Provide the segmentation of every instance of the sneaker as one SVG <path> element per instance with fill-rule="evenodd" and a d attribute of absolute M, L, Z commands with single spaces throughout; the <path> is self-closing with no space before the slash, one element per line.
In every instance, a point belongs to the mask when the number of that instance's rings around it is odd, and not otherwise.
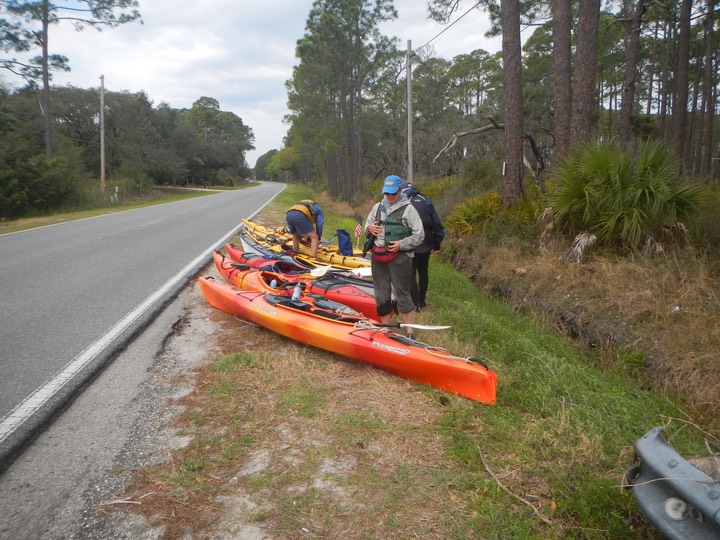
<path fill-rule="evenodd" d="M 411 340 L 415 340 L 415 334 L 411 332 L 407 334 L 407 338 Z"/>

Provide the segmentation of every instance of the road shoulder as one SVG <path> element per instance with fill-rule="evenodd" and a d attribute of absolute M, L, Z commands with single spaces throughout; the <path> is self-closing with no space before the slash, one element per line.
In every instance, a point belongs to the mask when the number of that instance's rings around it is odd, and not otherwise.
<path fill-rule="evenodd" d="M 0 478 L 0 515 L 4 516 L 0 530 L 0 538 L 156 538 L 162 534 L 162 530 L 154 530 L 135 515 L 103 511 L 124 503 L 114 495 L 121 493 L 133 470 L 167 459 L 170 451 L 189 442 L 173 432 L 171 419 L 182 411 L 174 403 L 193 389 L 192 369 L 213 356 L 212 340 L 206 339 L 217 329 L 208 314 L 211 309 L 202 301 L 193 279 L 153 321 L 78 397 Z"/>

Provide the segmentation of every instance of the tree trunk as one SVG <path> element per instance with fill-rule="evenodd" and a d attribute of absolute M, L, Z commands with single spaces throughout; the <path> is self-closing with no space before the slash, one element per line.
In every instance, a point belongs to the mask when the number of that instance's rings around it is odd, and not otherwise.
<path fill-rule="evenodd" d="M 642 18 L 646 9 L 645 0 L 639 0 L 633 17 L 632 17 L 630 34 L 628 42 L 627 57 L 625 65 L 624 84 L 623 86 L 621 108 L 619 131 L 620 140 L 622 144 L 628 144 L 631 139 L 631 120 L 633 111 L 635 104 L 635 88 L 637 68 L 637 63 L 640 41 L 640 37 Z"/>
<path fill-rule="evenodd" d="M 361 105 L 362 101 L 361 96 L 361 89 L 355 89 L 354 100 L 352 107 L 353 115 L 351 123 L 351 158 L 352 168 L 350 177 L 348 180 L 344 194 L 344 200 L 350 204 L 355 198 L 355 194 L 360 184 L 362 173 L 362 149 L 361 122 L 362 114 Z"/>
<path fill-rule="evenodd" d="M 49 23 L 49 0 L 44 0 L 42 6 L 42 56 L 41 60 L 43 89 L 41 105 L 44 123 L 44 134 L 45 156 L 48 161 L 52 158 L 51 121 L 50 101 L 49 64 L 49 51 L 48 47 Z"/>
<path fill-rule="evenodd" d="M 713 42 L 713 23 L 716 0 L 707 0 L 707 12 L 705 24 L 705 42 L 706 46 L 704 78 L 704 85 L 703 98 L 705 103 L 704 112 L 704 133 L 701 165 L 699 173 L 703 176 L 710 176 L 712 173 L 712 162 L 714 146 L 715 96 L 715 74 L 717 70 L 713 61 L 713 55 L 714 51 Z"/>
<path fill-rule="evenodd" d="M 668 111 L 671 94 L 671 87 L 670 83 L 671 77 L 671 41 L 673 38 L 673 33 L 674 21 L 666 21 L 663 32 L 665 37 L 664 41 L 663 60 L 659 99 L 660 97 L 659 112 L 659 132 L 661 137 L 665 140 L 669 142 Z"/>
<path fill-rule="evenodd" d="M 574 77 L 574 90 L 572 112 L 571 137 L 573 146 L 581 144 L 593 137 L 594 133 L 594 118 L 596 110 L 595 98 L 596 94 L 595 84 L 597 61 L 597 41 L 601 0 L 585 0 L 580 2 L 579 15 L 579 26 L 577 40 L 576 57 Z"/>
<path fill-rule="evenodd" d="M 649 79 L 646 108 L 646 115 L 650 115 L 653 111 L 653 99 L 655 80 L 655 63 L 651 62 L 649 66 L 648 81 Z M 656 21 L 654 26 L 653 43 L 651 54 L 655 54 L 657 51 L 656 43 L 658 42 L 658 34 L 659 22 Z M 658 101 L 658 111 L 659 109 L 659 99 Z"/>
<path fill-rule="evenodd" d="M 699 119 L 699 115 L 702 108 L 697 106 L 700 95 L 701 78 L 702 68 L 702 58 L 700 58 L 694 72 L 694 78 L 689 126 L 686 131 L 688 135 L 685 139 L 684 152 L 688 166 L 687 171 L 691 174 L 697 174 L 700 165 L 698 144 L 702 145 L 702 119 Z M 698 130 L 698 123 L 701 125 Z"/>
<path fill-rule="evenodd" d="M 692 0 L 682 0 L 680 8 L 678 47 L 675 92 L 675 98 L 673 106 L 673 144 L 682 172 L 686 169 L 686 156 L 684 152 L 684 147 L 686 135 L 689 70 L 690 23 Z"/>
<path fill-rule="evenodd" d="M 572 9 L 570 0 L 552 0 L 553 34 L 554 74 L 554 107 L 556 155 L 561 156 L 567 153 L 570 148 L 571 111 L 572 102 L 571 87 L 572 70 L 571 57 Z"/>
<path fill-rule="evenodd" d="M 503 205 L 508 206 L 516 203 L 521 199 L 523 192 L 523 178 L 524 174 L 523 163 L 524 132 L 523 127 L 523 101 L 521 63 L 521 42 L 519 4 L 519 0 L 501 0 L 502 42 L 504 90 L 505 98 L 505 128 L 504 133 L 505 155 L 505 175 L 503 183 Z"/>

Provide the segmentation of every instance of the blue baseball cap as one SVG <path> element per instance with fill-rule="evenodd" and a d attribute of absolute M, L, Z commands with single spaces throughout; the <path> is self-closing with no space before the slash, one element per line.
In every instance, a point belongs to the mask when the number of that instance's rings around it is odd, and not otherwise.
<path fill-rule="evenodd" d="M 396 175 L 390 175 L 385 178 L 382 191 L 383 194 L 396 194 L 402 187 L 402 181 L 400 177 Z"/>

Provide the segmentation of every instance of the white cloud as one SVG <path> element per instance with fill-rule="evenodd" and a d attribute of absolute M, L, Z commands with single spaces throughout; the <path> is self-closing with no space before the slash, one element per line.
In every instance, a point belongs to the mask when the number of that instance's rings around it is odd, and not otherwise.
<path fill-rule="evenodd" d="M 256 150 L 247 154 L 248 163 L 252 167 L 259 156 L 274 148 L 280 149 L 288 127 L 282 120 L 287 113 L 285 81 L 291 78 L 296 63 L 295 44 L 303 35 L 312 0 L 267 0 L 263 2 L 243 0 L 205 0 L 201 2 L 179 2 L 175 0 L 140 0 L 140 9 L 144 24 L 132 23 L 99 32 L 91 28 L 78 32 L 66 22 L 50 28 L 50 53 L 68 56 L 72 72 L 54 75 L 53 84 L 69 84 L 84 88 L 99 87 L 101 74 L 107 91 L 144 91 L 155 104 L 165 102 L 176 108 L 190 107 L 194 101 L 203 96 L 213 97 L 219 101 L 221 109 L 235 112 L 254 132 Z M 488 14 L 475 9 L 432 42 L 436 56 L 448 58 L 480 48 L 493 52 L 500 49 L 499 39 L 489 40 L 483 36 L 489 27 Z M 397 37 L 399 48 L 405 48 L 410 39 L 414 50 L 436 37 L 446 27 L 427 20 L 425 0 L 394 0 L 400 18 L 381 27 L 385 35 Z M 461 14 L 471 8 L 468 2 Z"/>

